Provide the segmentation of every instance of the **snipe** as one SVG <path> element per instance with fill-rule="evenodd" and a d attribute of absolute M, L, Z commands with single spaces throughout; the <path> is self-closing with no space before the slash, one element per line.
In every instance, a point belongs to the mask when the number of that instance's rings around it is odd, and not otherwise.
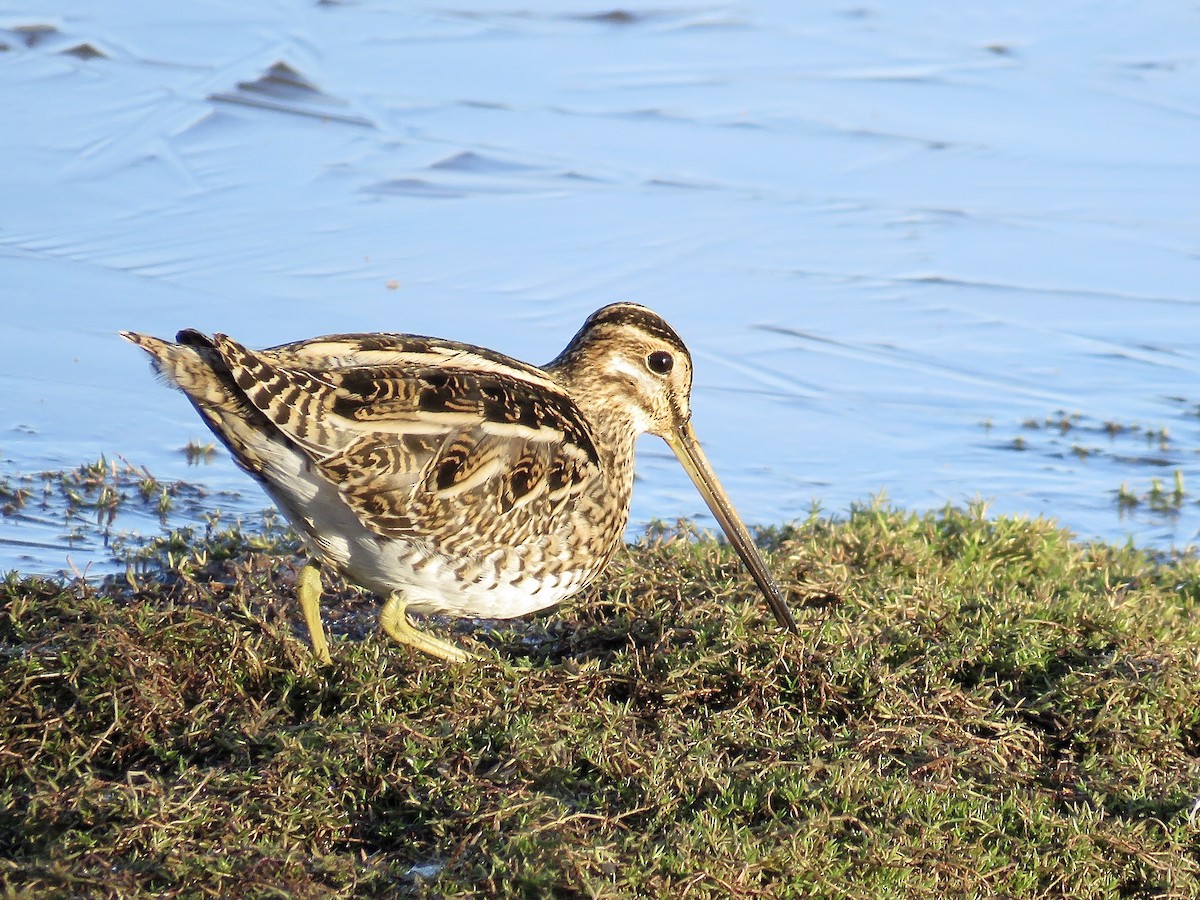
<path fill-rule="evenodd" d="M 150 353 L 159 372 L 185 393 L 240 466 L 257 479 L 306 541 L 310 562 L 301 570 L 297 591 L 317 658 L 328 664 L 330 656 L 319 614 L 322 563 L 386 599 L 380 625 L 394 640 L 455 662 L 473 657 L 462 648 L 413 628 L 406 611 L 486 618 L 511 618 L 559 603 L 594 580 L 622 540 L 632 495 L 634 440 L 646 431 L 658 435 L 672 448 L 758 584 L 779 624 L 796 631 L 787 605 L 699 446 L 690 422 L 691 356 L 676 333 L 658 314 L 635 304 L 617 303 L 594 312 L 559 356 L 542 369 L 470 344 L 404 334 L 352 334 L 321 337 L 254 352 L 220 333 L 210 338 L 191 329 L 179 332 L 176 343 L 126 331 L 121 335 Z"/>

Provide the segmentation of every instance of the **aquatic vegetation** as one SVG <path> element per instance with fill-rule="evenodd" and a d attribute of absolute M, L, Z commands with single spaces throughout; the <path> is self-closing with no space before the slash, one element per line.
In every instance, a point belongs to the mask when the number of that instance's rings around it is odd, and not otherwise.
<path fill-rule="evenodd" d="M 1117 493 L 1117 504 L 1124 509 L 1144 506 L 1155 512 L 1170 514 L 1179 512 L 1187 498 L 1182 470 L 1176 468 L 1173 478 L 1173 486 L 1169 490 L 1164 487 L 1161 479 L 1156 477 L 1150 479 L 1150 487 L 1143 495 L 1131 490 L 1124 482 Z"/>
<path fill-rule="evenodd" d="M 186 530 L 193 536 L 213 513 L 213 506 L 239 497 L 234 493 L 208 491 L 201 484 L 180 480 L 160 480 L 146 469 L 120 458 L 102 458 L 70 469 L 32 474 L 0 476 L 0 515 L 16 525 L 5 537 L 19 544 L 23 541 L 43 549 L 60 547 L 65 557 L 75 547 L 92 555 L 88 570 L 103 575 L 124 568 L 126 563 L 137 558 L 142 550 L 152 555 L 155 543 L 172 532 Z M 278 532 L 274 511 L 255 511 L 247 517 L 265 537 Z"/>
<path fill-rule="evenodd" d="M 211 461 L 215 456 L 217 451 L 215 443 L 210 441 L 203 443 L 194 440 L 190 440 L 182 449 L 189 465 L 194 465 Z"/>
<path fill-rule="evenodd" d="M 1072 458 L 1082 464 L 1104 466 L 1129 475 L 1111 492 L 1119 516 L 1136 512 L 1169 520 L 1180 516 L 1188 504 L 1196 505 L 1185 489 L 1185 468 L 1194 463 L 1196 449 L 1185 447 L 1174 441 L 1168 426 L 1094 418 L 1083 413 L 1057 410 L 1053 414 L 1038 418 L 1028 416 L 1021 424 L 1022 432 L 1001 448 L 1010 450 L 1031 451 L 1047 459 L 1062 460 Z M 1171 471 L 1169 486 L 1160 473 L 1165 469 Z M 1181 398 L 1175 398 L 1178 404 L 1188 404 Z"/>

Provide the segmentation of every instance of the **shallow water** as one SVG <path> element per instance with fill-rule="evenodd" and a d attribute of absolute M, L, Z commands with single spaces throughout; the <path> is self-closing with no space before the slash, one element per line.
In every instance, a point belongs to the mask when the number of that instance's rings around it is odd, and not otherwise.
<path fill-rule="evenodd" d="M 142 355 L 114 335 L 124 327 L 168 336 L 183 326 L 228 332 L 251 346 L 354 330 L 410 331 L 474 341 L 538 363 L 552 358 L 590 310 L 619 298 L 650 304 L 674 324 L 696 356 L 695 423 L 744 517 L 766 525 L 805 516 L 814 503 L 835 514 L 877 493 L 918 510 L 985 497 L 995 512 L 1050 515 L 1082 536 L 1168 547 L 1195 543 L 1200 525 L 1198 313 L 1200 309 L 1200 89 L 1196 7 L 1164 2 L 976 5 L 752 2 L 584 8 L 577 3 L 431 3 L 412 13 L 385 2 L 152 3 L 63 0 L 0 14 L 3 202 L 4 353 L 0 355 L 0 477 L 73 467 L 104 454 L 219 492 L 213 503 L 251 518 L 266 500 L 221 452 L 210 465 L 189 468 L 180 447 L 208 437 L 186 401 L 151 378 Z M 50 506 L 0 518 L 0 569 L 103 568 L 108 550 Z M 663 445 L 644 439 L 632 521 L 702 514 L 703 505 Z M 1186 494 L 1148 508 L 1152 478 L 1171 490 L 1178 469 Z M 1071 428 L 1026 426 L 1060 414 L 1079 414 Z M 1116 498 L 1122 483 L 1143 502 L 1124 511 Z M 160 527 L 151 515 L 127 523 L 146 534 Z"/>

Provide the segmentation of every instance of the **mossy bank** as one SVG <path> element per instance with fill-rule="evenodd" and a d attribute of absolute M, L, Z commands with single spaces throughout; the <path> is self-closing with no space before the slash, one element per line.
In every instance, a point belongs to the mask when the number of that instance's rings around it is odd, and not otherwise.
<path fill-rule="evenodd" d="M 730 548 L 676 529 L 657 529 L 618 559 L 579 603 L 531 621 L 455 627 L 454 639 L 489 651 L 489 662 L 451 667 L 372 636 L 374 601 L 346 589 L 326 599 L 335 664 L 325 669 L 313 663 L 292 602 L 289 559 L 220 534 L 204 546 L 170 548 L 168 567 L 95 586 L 9 577 L 0 589 L 0 882 L 7 895 L 79 897 L 644 896 L 697 897 L 1200 897 L 1200 828 L 1189 816 L 1200 790 L 1200 561 L 1074 542 L 1047 522 L 989 518 L 979 509 L 918 516 L 874 506 L 761 535 L 770 562 L 796 608 L 800 636 L 778 633 Z"/>

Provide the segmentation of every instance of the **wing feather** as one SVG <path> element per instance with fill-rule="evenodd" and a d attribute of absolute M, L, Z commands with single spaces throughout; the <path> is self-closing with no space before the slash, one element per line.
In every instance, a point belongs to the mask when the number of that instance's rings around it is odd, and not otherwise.
<path fill-rule="evenodd" d="M 336 336 L 254 352 L 219 333 L 212 342 L 247 401 L 287 438 L 304 450 L 370 530 L 383 537 L 420 535 L 423 523 L 486 515 L 494 529 L 502 531 L 531 504 L 546 504 L 550 518 L 564 512 L 572 498 L 600 475 L 600 461 L 588 422 L 565 390 L 540 370 L 503 356 L 448 342 L 396 335 Z"/>

